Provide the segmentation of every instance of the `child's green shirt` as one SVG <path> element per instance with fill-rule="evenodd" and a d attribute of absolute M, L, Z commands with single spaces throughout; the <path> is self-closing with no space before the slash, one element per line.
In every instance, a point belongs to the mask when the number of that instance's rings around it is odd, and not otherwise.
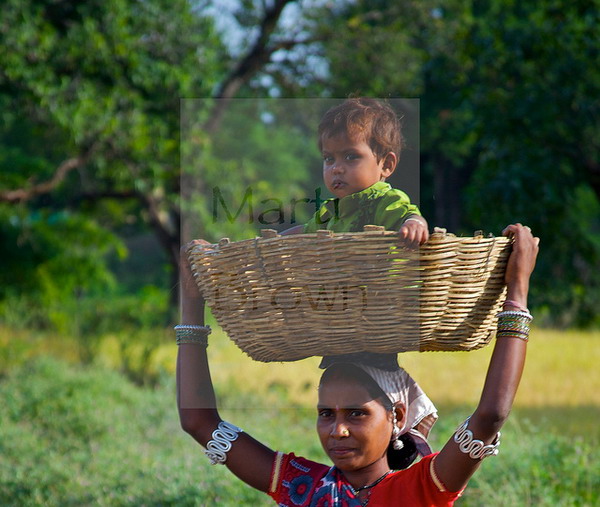
<path fill-rule="evenodd" d="M 364 225 L 375 225 L 384 226 L 386 230 L 399 230 L 404 221 L 412 215 L 421 215 L 417 206 L 410 203 L 410 199 L 404 192 L 393 188 L 386 182 L 378 182 L 363 190 L 339 199 L 332 200 L 323 205 L 307 223 L 304 228 L 305 233 L 315 232 L 320 229 L 327 229 L 336 232 L 357 232 L 362 231 Z"/>

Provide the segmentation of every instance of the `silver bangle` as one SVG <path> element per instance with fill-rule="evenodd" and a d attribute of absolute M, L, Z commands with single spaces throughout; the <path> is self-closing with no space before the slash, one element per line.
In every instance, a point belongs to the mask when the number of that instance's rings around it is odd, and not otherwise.
<path fill-rule="evenodd" d="M 507 310 L 503 310 L 497 314 L 497 317 L 511 316 L 524 318 L 529 321 L 529 322 L 533 320 L 533 317 L 529 311 Z"/>
<path fill-rule="evenodd" d="M 500 444 L 500 438 L 501 434 L 499 431 L 491 444 L 485 445 L 483 441 L 474 439 L 473 434 L 468 428 L 470 417 L 468 417 L 462 425 L 455 432 L 453 439 L 459 446 L 460 451 L 468 455 L 473 459 L 482 459 L 488 456 L 492 455 L 494 456 L 498 454 L 498 448 Z"/>
<path fill-rule="evenodd" d="M 212 332 L 210 326 L 191 325 L 178 325 L 174 327 L 176 334 L 176 344 L 180 345 L 183 343 L 188 343 L 199 344 L 206 347 L 208 344 L 208 335 Z"/>
<path fill-rule="evenodd" d="M 221 421 L 216 429 L 213 431 L 211 440 L 207 443 L 205 453 L 209 459 L 212 465 L 225 463 L 227 458 L 227 453 L 231 450 L 232 444 L 238 437 L 242 430 L 236 426 L 226 421 Z"/>

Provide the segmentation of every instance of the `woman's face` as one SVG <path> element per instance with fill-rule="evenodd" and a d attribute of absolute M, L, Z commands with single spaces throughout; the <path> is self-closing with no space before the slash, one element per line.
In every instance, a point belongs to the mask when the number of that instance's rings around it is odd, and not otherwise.
<path fill-rule="evenodd" d="M 371 465 L 380 460 L 387 460 L 386 451 L 392 435 L 392 416 L 379 401 L 375 400 L 362 385 L 354 381 L 332 379 L 324 382 L 319 390 L 317 429 L 322 446 L 336 467 L 343 471 L 357 470 Z"/>

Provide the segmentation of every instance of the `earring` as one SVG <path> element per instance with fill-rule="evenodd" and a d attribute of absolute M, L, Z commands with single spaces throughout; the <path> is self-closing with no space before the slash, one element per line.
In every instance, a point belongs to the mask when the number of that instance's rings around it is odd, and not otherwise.
<path fill-rule="evenodd" d="M 391 411 L 393 412 L 393 423 L 392 440 L 392 446 L 394 450 L 398 451 L 404 448 L 404 444 L 400 437 L 400 430 L 397 424 L 397 418 L 395 408 Z"/>

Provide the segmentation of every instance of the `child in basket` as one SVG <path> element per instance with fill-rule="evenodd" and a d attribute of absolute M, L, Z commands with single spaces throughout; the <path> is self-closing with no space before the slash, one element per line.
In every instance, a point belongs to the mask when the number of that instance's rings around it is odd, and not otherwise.
<path fill-rule="evenodd" d="M 394 171 L 398 162 L 402 141 L 400 122 L 392 108 L 384 102 L 368 98 L 352 98 L 326 112 L 321 121 L 318 130 L 319 148 L 323 156 L 323 170 L 324 184 L 336 198 L 324 204 L 304 226 L 297 226 L 287 230 L 283 234 L 311 233 L 323 228 L 337 232 L 353 232 L 362 231 L 364 225 L 380 225 L 389 230 L 398 230 L 400 238 L 412 246 L 425 243 L 429 236 L 427 222 L 421 215 L 416 205 L 412 204 L 405 193 L 392 187 L 385 181 Z"/>
<path fill-rule="evenodd" d="M 429 239 L 428 222 L 423 218 L 417 206 L 411 203 L 406 193 L 391 187 L 385 180 L 392 175 L 397 165 L 402 144 L 401 126 L 396 114 L 388 103 L 370 98 L 351 98 L 327 111 L 321 120 L 318 129 L 318 144 L 323 157 L 323 176 L 325 185 L 336 198 L 324 204 L 306 224 L 289 229 L 281 234 L 294 234 L 315 232 L 320 229 L 326 229 L 336 232 L 361 232 L 365 224 L 384 226 L 386 230 L 397 230 L 404 245 L 415 248 Z M 392 372 L 399 368 L 395 354 L 364 352 L 324 357 L 320 368 L 328 368 L 331 364 L 344 360 L 350 362 L 357 361 Z M 429 427 L 423 433 L 428 434 Z"/>

